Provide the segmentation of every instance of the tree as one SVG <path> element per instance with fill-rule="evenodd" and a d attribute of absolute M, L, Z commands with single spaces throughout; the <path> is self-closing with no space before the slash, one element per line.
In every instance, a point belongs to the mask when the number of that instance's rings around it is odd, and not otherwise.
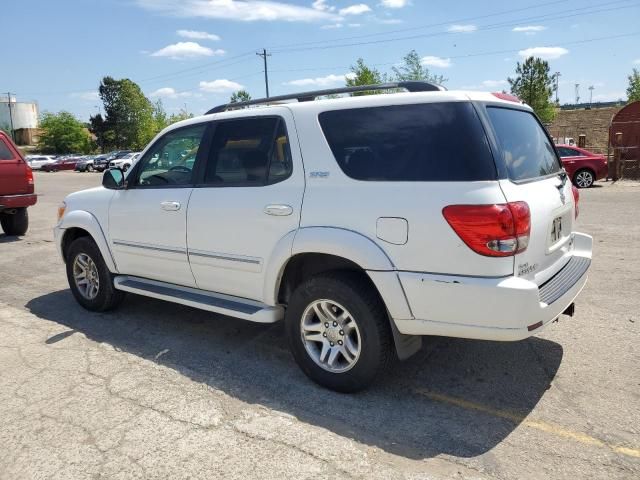
<path fill-rule="evenodd" d="M 46 112 L 42 115 L 40 123 L 40 133 L 38 147 L 42 152 L 49 153 L 70 153 L 72 152 L 89 153 L 94 150 L 94 144 L 88 131 L 83 124 L 79 121 L 70 113 L 65 111 L 62 111 L 56 114 Z"/>
<path fill-rule="evenodd" d="M 122 79 L 118 80 L 107 76 L 102 79 L 99 89 L 99 94 L 103 102 L 105 117 L 101 120 L 94 116 L 91 120 L 92 131 L 98 138 L 98 143 L 102 148 L 131 149 L 141 150 L 158 132 L 157 120 L 154 116 L 154 105 L 146 98 L 137 84 L 129 79 Z"/>
<path fill-rule="evenodd" d="M 523 63 L 517 62 L 516 78 L 507 78 L 511 88 L 511 93 L 515 95 L 532 107 L 535 112 L 544 123 L 549 122 L 553 120 L 556 112 L 551 99 L 553 91 L 553 78 L 550 74 L 549 63 L 539 58 L 529 57 Z"/>
<path fill-rule="evenodd" d="M 246 90 L 242 89 L 235 92 L 231 95 L 230 99 L 230 103 L 237 103 L 241 102 L 250 101 L 252 98 L 250 94 Z"/>
<path fill-rule="evenodd" d="M 383 83 L 386 79 L 386 75 L 380 73 L 377 69 L 368 67 L 362 58 L 358 58 L 356 65 L 352 65 L 350 69 L 351 73 L 346 78 L 346 86 L 359 86 Z M 359 92 L 352 94 L 355 96 L 382 93 L 379 91 L 373 91 L 369 92 Z"/>
<path fill-rule="evenodd" d="M 395 75 L 395 81 L 425 81 L 437 84 L 443 84 L 448 80 L 441 75 L 431 74 L 428 68 L 422 64 L 422 60 L 415 50 L 411 50 L 403 59 L 403 63 L 399 66 L 394 66 L 392 69 Z"/>
<path fill-rule="evenodd" d="M 640 72 L 634 67 L 632 74 L 628 76 L 629 85 L 627 89 L 628 102 L 630 103 L 636 101 L 640 101 Z"/>

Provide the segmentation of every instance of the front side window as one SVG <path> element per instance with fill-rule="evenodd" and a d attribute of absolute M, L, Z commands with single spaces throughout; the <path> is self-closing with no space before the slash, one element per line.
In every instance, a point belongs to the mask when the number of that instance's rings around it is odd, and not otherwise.
<path fill-rule="evenodd" d="M 1 139 L 0 140 L 0 161 L 5 160 L 14 160 L 15 158 L 11 150 L 5 142 Z"/>
<path fill-rule="evenodd" d="M 473 106 L 468 102 L 449 102 L 377 107 L 328 111 L 320 114 L 319 121 L 335 159 L 345 174 L 354 179 L 368 181 L 411 181 L 415 182 L 492 180 L 496 178 L 496 171 L 486 135 Z"/>
<path fill-rule="evenodd" d="M 192 183 L 192 173 L 204 132 L 207 124 L 199 124 L 192 126 L 178 129 L 170 132 L 156 142 L 140 161 L 138 176 L 134 184 L 143 187 L 154 187 L 188 185 Z"/>
<path fill-rule="evenodd" d="M 276 183 L 289 177 L 292 170 L 292 163 L 289 142 L 284 121 L 276 117 L 259 117 L 255 118 L 224 121 L 217 124 L 210 150 L 205 175 L 205 184 L 219 186 L 257 186 Z"/>
<path fill-rule="evenodd" d="M 528 180 L 561 172 L 562 167 L 556 155 L 555 149 L 549 140 L 542 127 L 532 113 L 526 111 L 496 107 L 488 107 L 487 111 L 494 129 L 502 156 L 510 179 L 515 181 Z"/>

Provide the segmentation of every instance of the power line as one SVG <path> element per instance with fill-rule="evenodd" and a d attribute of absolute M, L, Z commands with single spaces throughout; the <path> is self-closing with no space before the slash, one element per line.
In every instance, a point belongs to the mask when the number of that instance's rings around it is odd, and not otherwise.
<path fill-rule="evenodd" d="M 268 70 L 267 57 L 271 56 L 271 54 L 268 54 L 266 49 L 263 49 L 261 53 L 257 53 L 255 54 L 263 58 L 264 64 L 264 74 L 265 82 L 266 94 L 266 98 L 269 98 L 269 91 Z"/>
<path fill-rule="evenodd" d="M 273 50 L 274 53 L 287 53 L 299 51 L 320 50 L 377 44 L 431 37 L 454 34 L 455 32 L 443 31 L 407 36 L 358 42 L 327 45 L 322 45 L 306 47 L 302 47 L 297 44 L 278 50 Z M 633 4 L 610 8 L 596 10 L 582 11 L 577 13 L 573 10 L 566 10 L 561 13 L 571 12 L 566 15 L 560 16 L 556 13 L 533 17 L 530 17 L 513 21 L 494 24 L 479 27 L 477 31 L 483 31 L 492 30 L 504 27 L 521 25 L 524 22 L 534 21 L 546 19 L 550 16 L 552 21 L 581 16 L 629 8 L 635 8 L 640 7 L 640 4 Z M 630 0 L 618 0 L 599 5 L 599 6 L 624 2 L 628 2 Z"/>

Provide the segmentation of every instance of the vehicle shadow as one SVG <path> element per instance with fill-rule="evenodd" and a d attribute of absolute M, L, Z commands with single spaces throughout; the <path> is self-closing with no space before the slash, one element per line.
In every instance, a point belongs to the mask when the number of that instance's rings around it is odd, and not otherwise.
<path fill-rule="evenodd" d="M 459 457 L 473 457 L 489 451 L 507 437 L 518 425 L 518 420 L 531 412 L 553 380 L 563 357 L 563 349 L 559 344 L 535 337 L 516 343 L 487 342 L 435 337 L 427 337 L 422 351 L 407 361 L 395 364 L 390 373 L 365 392 L 352 395 L 337 394 L 319 387 L 307 379 L 296 366 L 287 348 L 282 324 L 264 325 L 242 321 L 144 297 L 129 295 L 117 311 L 105 314 L 90 313 L 78 306 L 67 289 L 34 298 L 26 306 L 36 316 L 59 323 L 97 342 L 105 342 L 118 349 L 158 363 L 247 403 L 258 404 L 292 415 L 304 422 L 330 430 L 339 435 L 412 459 L 430 458 L 442 453 Z M 59 334 L 45 342 L 63 344 L 67 335 Z M 506 415 L 495 415 L 496 411 L 510 412 Z"/>
<path fill-rule="evenodd" d="M 10 236 L 3 233 L 0 233 L 0 243 L 9 243 L 16 242 L 21 240 L 21 236 Z"/>

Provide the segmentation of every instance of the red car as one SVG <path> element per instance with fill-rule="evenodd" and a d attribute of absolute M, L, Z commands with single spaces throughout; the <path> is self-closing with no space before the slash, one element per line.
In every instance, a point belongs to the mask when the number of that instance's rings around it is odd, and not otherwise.
<path fill-rule="evenodd" d="M 28 220 L 27 207 L 34 205 L 38 198 L 34 193 L 34 180 L 32 170 L 20 152 L 12 141 L 4 132 L 0 131 L 0 224 L 6 235 L 24 235 L 28 228 Z"/>
<path fill-rule="evenodd" d="M 593 153 L 578 147 L 570 145 L 557 145 L 556 147 L 561 158 L 563 165 L 572 181 L 578 188 L 587 188 L 592 186 L 595 181 L 606 177 L 608 170 L 606 156 Z"/>
<path fill-rule="evenodd" d="M 56 172 L 62 170 L 74 170 L 76 166 L 82 159 L 78 157 L 65 157 L 58 159 L 54 162 L 41 166 L 41 170 L 48 172 Z"/>

